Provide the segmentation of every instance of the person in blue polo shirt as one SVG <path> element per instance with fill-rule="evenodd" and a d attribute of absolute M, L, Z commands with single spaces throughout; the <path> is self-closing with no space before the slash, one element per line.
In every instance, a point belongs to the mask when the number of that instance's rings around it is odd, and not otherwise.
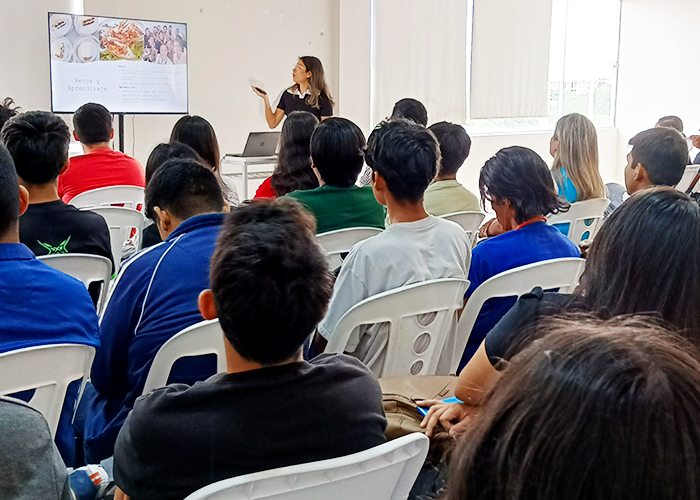
<path fill-rule="evenodd" d="M 548 167 L 538 154 L 527 148 L 516 146 L 502 149 L 484 164 L 481 170 L 479 182 L 482 202 L 489 201 L 501 226 L 506 232 L 478 244 L 473 250 L 469 275 L 470 284 L 466 297 L 472 296 L 477 287 L 493 276 L 514 268 L 546 260 L 571 257 L 580 257 L 580 250 L 556 228 L 547 224 L 545 216 L 551 213 L 567 210 L 570 204 L 555 193 Z M 474 354 L 486 335 L 516 302 L 516 297 L 490 299 L 485 302 L 477 318 L 459 366 L 460 371 Z"/>
<path fill-rule="evenodd" d="M 99 343 L 97 315 L 88 291 L 81 282 L 48 266 L 36 259 L 33 253 L 19 241 L 19 217 L 28 207 L 29 192 L 19 184 L 13 161 L 7 149 L 0 142 L 0 352 L 4 352 L 49 344 L 74 343 L 97 347 Z M 71 418 L 76 401 L 79 383 L 73 383 L 68 388 L 56 436 L 56 443 L 66 464 L 73 465 L 75 446 Z M 21 399 L 29 399 L 30 393 Z"/>
<path fill-rule="evenodd" d="M 203 320 L 198 308 L 198 297 L 201 291 L 208 289 L 210 264 L 223 218 L 224 201 L 219 183 L 214 174 L 195 160 L 173 158 L 156 170 L 147 187 L 145 203 L 148 216 L 154 220 L 164 241 L 141 252 L 125 263 L 117 279 L 101 322 L 101 347 L 93 364 L 91 379 L 94 390 L 86 407 L 84 435 L 85 460 L 89 463 L 96 463 L 113 455 L 114 445 L 120 429 L 137 398 L 141 395 L 152 361 L 162 345 L 181 330 Z M 212 356 L 182 359 L 175 365 L 169 381 L 191 384 L 207 378 L 216 372 L 216 363 Z"/>

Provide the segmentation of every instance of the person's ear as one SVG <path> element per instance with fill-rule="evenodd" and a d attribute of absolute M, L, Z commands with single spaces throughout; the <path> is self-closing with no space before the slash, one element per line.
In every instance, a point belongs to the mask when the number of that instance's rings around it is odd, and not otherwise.
<path fill-rule="evenodd" d="M 646 168 L 640 163 L 637 163 L 633 169 L 634 173 L 634 181 L 643 184 L 651 184 Z"/>
<path fill-rule="evenodd" d="M 309 81 L 310 80 L 312 76 L 312 72 L 311 71 L 307 71 L 306 73 L 306 77 Z"/>
<path fill-rule="evenodd" d="M 387 189 L 386 182 L 380 174 L 376 171 L 372 171 L 371 178 L 371 184 L 376 201 L 380 204 L 386 206 L 386 197 Z"/>
<path fill-rule="evenodd" d="M 226 201 L 224 200 L 223 208 L 222 209 L 222 213 L 230 213 L 231 209 L 231 208 L 230 204 Z"/>
<path fill-rule="evenodd" d="M 28 207 L 29 194 L 27 189 L 23 185 L 19 185 L 19 196 L 20 212 L 20 216 L 24 214 Z"/>
<path fill-rule="evenodd" d="M 207 289 L 202 291 L 199 295 L 198 300 L 198 304 L 199 310 L 205 320 L 212 320 L 217 318 L 218 314 L 216 308 L 212 290 L 211 289 Z"/>
<path fill-rule="evenodd" d="M 315 175 L 319 182 L 319 184 L 323 181 L 322 177 L 320 173 L 316 167 L 314 163 L 312 163 L 311 167 Z"/>
<path fill-rule="evenodd" d="M 77 135 L 76 131 L 74 129 L 73 134 L 73 138 L 76 140 L 74 141 L 80 142 L 80 140 Z"/>
<path fill-rule="evenodd" d="M 70 158 L 69 158 L 64 165 L 61 170 L 59 174 L 60 175 L 64 174 L 68 168 L 70 164 Z"/>
<path fill-rule="evenodd" d="M 167 209 L 162 209 L 156 206 L 154 210 L 158 218 L 158 226 L 160 230 L 169 233 L 172 229 L 173 219 L 170 213 Z"/>
<path fill-rule="evenodd" d="M 110 134 L 110 140 L 113 140 L 114 138 L 114 129 L 111 129 Z"/>

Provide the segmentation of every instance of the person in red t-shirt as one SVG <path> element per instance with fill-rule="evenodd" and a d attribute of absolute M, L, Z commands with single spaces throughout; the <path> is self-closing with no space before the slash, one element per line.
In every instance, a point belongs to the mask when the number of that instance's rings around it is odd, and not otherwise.
<path fill-rule="evenodd" d="M 112 116 L 104 106 L 94 103 L 87 103 L 79 108 L 73 116 L 74 138 L 81 143 L 85 155 L 72 157 L 68 169 L 59 176 L 58 193 L 64 203 L 68 203 L 72 198 L 84 192 L 99 188 L 120 185 L 128 185 L 145 187 L 145 171 L 138 161 L 120 152 L 112 150 L 109 145 L 109 141 L 113 139 Z"/>

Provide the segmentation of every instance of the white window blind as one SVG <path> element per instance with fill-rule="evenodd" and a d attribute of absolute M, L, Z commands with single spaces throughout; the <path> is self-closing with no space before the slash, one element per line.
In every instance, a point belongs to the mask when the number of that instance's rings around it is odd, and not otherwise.
<path fill-rule="evenodd" d="M 548 117 L 548 74 L 552 5 L 552 0 L 473 0 L 473 16 L 469 115 L 471 119 L 488 118 Z"/>
<path fill-rule="evenodd" d="M 466 117 L 466 87 L 467 61 L 466 44 L 467 0 L 373 0 L 373 13 L 372 119 L 375 124 L 390 115 L 395 102 L 406 97 L 418 99 L 426 106 L 430 123 L 445 120 L 463 123 Z"/>

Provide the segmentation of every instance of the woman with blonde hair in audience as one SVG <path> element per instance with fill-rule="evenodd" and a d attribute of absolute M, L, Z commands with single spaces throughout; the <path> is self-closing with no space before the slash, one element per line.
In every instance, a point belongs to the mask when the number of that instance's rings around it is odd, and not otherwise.
<path fill-rule="evenodd" d="M 271 177 L 265 180 L 256 191 L 255 198 L 277 198 L 298 190 L 314 189 L 319 187 L 319 182 L 312 168 L 312 162 L 310 152 L 310 143 L 312 134 L 319 121 L 313 114 L 303 111 L 297 111 L 290 114 L 283 125 L 280 140 L 280 146 L 277 164 Z"/>
<path fill-rule="evenodd" d="M 538 334 L 543 335 L 509 362 L 500 380 L 486 398 L 481 412 L 454 452 L 444 500 L 697 500 L 700 490 L 700 368 L 697 349 L 657 324 L 638 318 L 629 318 L 604 321 L 579 317 L 554 320 L 540 327 Z"/>
<path fill-rule="evenodd" d="M 596 198 L 605 198 L 605 187 L 599 172 L 599 160 L 597 134 L 595 127 L 589 119 L 579 113 L 572 113 L 559 119 L 556 125 L 554 133 L 550 141 L 550 153 L 554 159 L 551 171 L 555 181 L 558 193 L 571 203 Z"/>
<path fill-rule="evenodd" d="M 533 328 L 543 318 L 564 312 L 577 311 L 591 312 L 603 318 L 634 314 L 654 315 L 665 320 L 696 346 L 700 347 L 700 310 L 697 301 L 700 296 L 700 207 L 685 194 L 668 187 L 658 187 L 638 192 L 623 203 L 605 222 L 591 245 L 586 268 L 579 287 L 572 295 L 544 292 L 539 287 L 520 297 L 515 305 L 487 335 L 475 354 L 459 375 L 455 395 L 465 403 L 447 404 L 437 401 L 424 401 L 419 404 L 432 407 L 422 424 L 430 435 L 435 425 L 440 423 L 455 435 L 467 429 L 470 416 L 478 411 L 484 395 L 501 376 L 499 369 L 527 343 Z"/>

